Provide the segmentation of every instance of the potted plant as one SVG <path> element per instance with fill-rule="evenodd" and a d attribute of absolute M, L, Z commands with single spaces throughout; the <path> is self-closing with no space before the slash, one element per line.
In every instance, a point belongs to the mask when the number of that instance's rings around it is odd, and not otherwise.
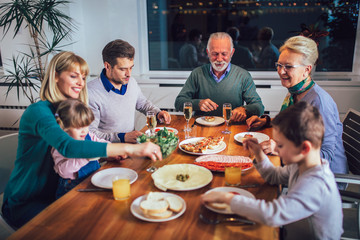
<path fill-rule="evenodd" d="M 19 52 L 17 56 L 12 56 L 12 70 L 6 70 L 5 75 L 0 78 L 9 84 L 6 95 L 7 96 L 14 87 L 17 91 L 17 96 L 19 100 L 20 91 L 33 103 L 38 100 L 37 94 L 44 76 L 48 58 L 50 54 L 60 51 L 60 48 L 67 45 L 59 46 L 60 42 L 66 39 L 71 39 L 70 35 L 75 26 L 68 15 L 59 10 L 59 6 L 68 4 L 70 1 L 62 0 L 14 0 L 0 4 L 0 25 L 3 29 L 4 36 L 9 33 L 10 27 L 14 25 L 13 39 L 17 36 L 21 29 L 27 29 L 33 42 L 32 44 L 27 44 L 29 48 L 29 52 Z"/>

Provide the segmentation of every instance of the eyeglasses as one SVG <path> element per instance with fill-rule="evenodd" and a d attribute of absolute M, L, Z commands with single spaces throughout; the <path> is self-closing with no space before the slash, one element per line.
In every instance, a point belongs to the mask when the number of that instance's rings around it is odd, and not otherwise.
<path fill-rule="evenodd" d="M 285 71 L 289 71 L 293 69 L 294 68 L 296 68 L 302 66 L 306 66 L 304 65 L 284 65 L 277 62 L 275 64 L 276 69 L 279 69 L 284 68 Z"/>

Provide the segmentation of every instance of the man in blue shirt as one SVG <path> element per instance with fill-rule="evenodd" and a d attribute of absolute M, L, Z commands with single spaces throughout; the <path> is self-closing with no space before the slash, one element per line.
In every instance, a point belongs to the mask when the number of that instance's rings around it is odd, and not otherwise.
<path fill-rule="evenodd" d="M 146 99 L 136 81 L 131 75 L 132 69 L 134 65 L 134 61 L 135 49 L 127 42 L 119 39 L 111 42 L 106 45 L 102 52 L 104 67 L 99 77 L 88 83 L 89 99 L 89 105 L 95 116 L 95 120 L 90 126 L 90 131 L 100 138 L 113 142 L 119 142 L 136 143 L 136 138 L 143 133 L 134 130 L 135 124 L 135 111 L 141 111 L 144 115 L 148 111 L 154 111 L 157 116 L 157 120 L 169 124 L 171 120 L 170 114 L 166 111 L 162 111 Z"/>

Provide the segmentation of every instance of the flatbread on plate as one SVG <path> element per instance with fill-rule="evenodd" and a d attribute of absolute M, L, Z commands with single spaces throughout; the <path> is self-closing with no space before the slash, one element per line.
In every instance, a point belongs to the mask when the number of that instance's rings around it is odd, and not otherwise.
<path fill-rule="evenodd" d="M 166 189 L 176 190 L 181 191 L 192 190 L 200 188 L 206 185 L 212 181 L 213 176 L 211 172 L 207 169 L 203 167 L 192 164 L 173 164 L 171 165 L 166 165 L 160 168 L 155 172 L 152 175 L 153 180 L 155 185 L 161 189 L 166 191 Z M 180 181 L 176 178 L 178 174 L 187 175 L 189 178 L 185 181 Z"/>

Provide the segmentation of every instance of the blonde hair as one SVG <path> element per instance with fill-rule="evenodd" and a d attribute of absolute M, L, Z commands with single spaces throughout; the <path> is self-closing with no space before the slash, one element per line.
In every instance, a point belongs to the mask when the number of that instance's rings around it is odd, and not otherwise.
<path fill-rule="evenodd" d="M 58 103 L 57 109 L 55 115 L 56 120 L 62 129 L 73 128 L 77 128 L 89 126 L 94 120 L 94 115 L 91 109 L 84 103 L 78 99 L 68 99 Z"/>
<path fill-rule="evenodd" d="M 280 53 L 285 50 L 287 49 L 294 52 L 299 53 L 303 55 L 303 58 L 302 63 L 305 65 L 309 65 L 314 66 L 318 58 L 318 49 L 317 45 L 315 41 L 309 38 L 302 36 L 295 36 L 286 40 L 286 41 L 279 49 Z"/>
<path fill-rule="evenodd" d="M 67 52 L 62 52 L 54 56 L 50 62 L 47 68 L 44 80 L 43 79 L 40 91 L 40 96 L 41 100 L 47 100 L 52 103 L 55 103 L 64 100 L 64 96 L 61 92 L 56 82 L 56 77 L 55 79 L 56 74 L 60 75 L 64 71 L 70 71 L 79 66 L 82 74 L 86 76 L 89 74 L 89 70 L 88 65 L 84 59 L 77 55 L 71 52 L 65 51 Z M 85 87 L 81 90 L 79 98 L 82 102 L 87 103 L 87 87 L 85 82 Z"/>
<path fill-rule="evenodd" d="M 210 47 L 210 42 L 214 39 L 228 39 L 230 41 L 231 45 L 231 51 L 233 48 L 233 42 L 232 38 L 228 33 L 224 32 L 215 32 L 217 33 L 212 33 L 209 38 L 208 41 L 207 46 L 207 50 L 210 51 L 209 45 Z"/>

